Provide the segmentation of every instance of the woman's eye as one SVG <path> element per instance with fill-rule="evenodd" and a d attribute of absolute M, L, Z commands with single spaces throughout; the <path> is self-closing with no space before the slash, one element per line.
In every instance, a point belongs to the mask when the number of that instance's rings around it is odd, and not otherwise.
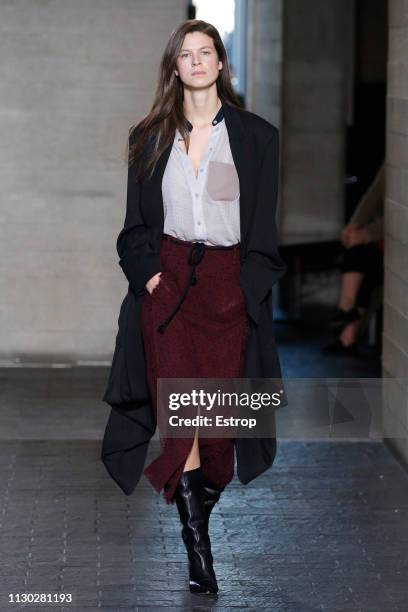
<path fill-rule="evenodd" d="M 179 56 L 184 59 L 185 58 L 189 57 L 190 54 L 188 53 L 183 53 Z M 207 55 L 211 54 L 211 51 L 207 50 L 202 52 L 203 54 Z"/>

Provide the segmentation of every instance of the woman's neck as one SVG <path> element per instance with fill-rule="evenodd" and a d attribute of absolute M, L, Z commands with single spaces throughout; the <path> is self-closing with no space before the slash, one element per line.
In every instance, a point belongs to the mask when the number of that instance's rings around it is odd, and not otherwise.
<path fill-rule="evenodd" d="M 193 127 L 198 129 L 206 127 L 210 124 L 222 105 L 221 101 L 216 91 L 214 96 L 210 96 L 204 92 L 194 92 L 194 96 L 185 92 L 183 108 L 184 110 L 184 114 Z"/>

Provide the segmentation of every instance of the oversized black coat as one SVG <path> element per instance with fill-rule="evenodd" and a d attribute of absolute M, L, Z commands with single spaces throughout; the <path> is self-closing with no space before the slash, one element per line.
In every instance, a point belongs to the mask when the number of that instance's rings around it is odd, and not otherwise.
<path fill-rule="evenodd" d="M 156 425 L 146 378 L 144 349 L 140 321 L 141 299 L 146 292 L 145 284 L 151 277 L 162 269 L 159 255 L 164 223 L 164 212 L 161 187 L 163 174 L 171 151 L 171 143 L 162 154 L 150 179 L 146 176 L 136 182 L 132 181 L 135 166 L 130 166 L 128 175 L 126 215 L 124 225 L 117 239 L 117 250 L 120 258 L 119 263 L 128 281 L 128 291 L 121 305 L 114 353 L 107 387 L 102 399 L 111 406 L 102 446 L 101 459 L 112 478 L 128 496 L 133 492 L 142 475 L 149 443 L 156 430 Z M 271 378 L 279 380 L 278 388 L 283 390 L 280 406 L 288 404 L 284 387 L 280 382 L 281 370 L 274 336 L 272 302 L 272 288 L 286 272 L 286 265 L 279 255 L 277 245 L 276 211 L 279 174 L 279 133 L 276 127 L 256 114 L 233 106 L 222 100 L 230 145 L 240 184 L 240 285 L 244 295 L 250 329 L 245 354 L 244 377 L 250 379 Z M 235 445 L 238 478 L 245 485 L 272 466 L 276 453 L 276 436 L 264 438 L 236 438 Z"/>

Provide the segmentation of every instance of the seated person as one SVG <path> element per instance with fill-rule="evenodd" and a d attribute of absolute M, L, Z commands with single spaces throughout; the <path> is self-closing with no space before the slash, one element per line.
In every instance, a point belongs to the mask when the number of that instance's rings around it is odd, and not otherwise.
<path fill-rule="evenodd" d="M 385 162 L 380 168 L 374 180 L 360 201 L 348 223 L 341 232 L 340 240 L 344 248 L 341 260 L 341 286 L 340 299 L 335 312 L 328 322 L 330 327 L 340 329 L 334 342 L 322 347 L 323 353 L 332 353 L 345 354 L 354 353 L 356 348 L 356 340 L 362 317 L 369 304 L 372 289 L 383 283 L 384 226 L 385 170 Z"/>

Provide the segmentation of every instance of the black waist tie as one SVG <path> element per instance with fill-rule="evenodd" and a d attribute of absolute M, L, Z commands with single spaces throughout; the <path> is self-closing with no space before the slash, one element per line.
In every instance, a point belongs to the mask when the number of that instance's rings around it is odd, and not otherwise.
<path fill-rule="evenodd" d="M 220 246 L 207 245 L 202 242 L 194 242 L 182 241 L 164 233 L 163 238 L 191 247 L 188 256 L 188 262 L 191 267 L 191 270 L 185 287 L 179 301 L 173 310 L 157 328 L 158 331 L 163 334 L 166 328 L 180 308 L 187 296 L 190 286 L 195 285 L 198 281 L 196 274 L 196 267 L 202 260 L 204 256 L 206 248 L 213 249 L 226 249 L 237 248 L 239 244 L 228 246 L 218 245 Z"/>

